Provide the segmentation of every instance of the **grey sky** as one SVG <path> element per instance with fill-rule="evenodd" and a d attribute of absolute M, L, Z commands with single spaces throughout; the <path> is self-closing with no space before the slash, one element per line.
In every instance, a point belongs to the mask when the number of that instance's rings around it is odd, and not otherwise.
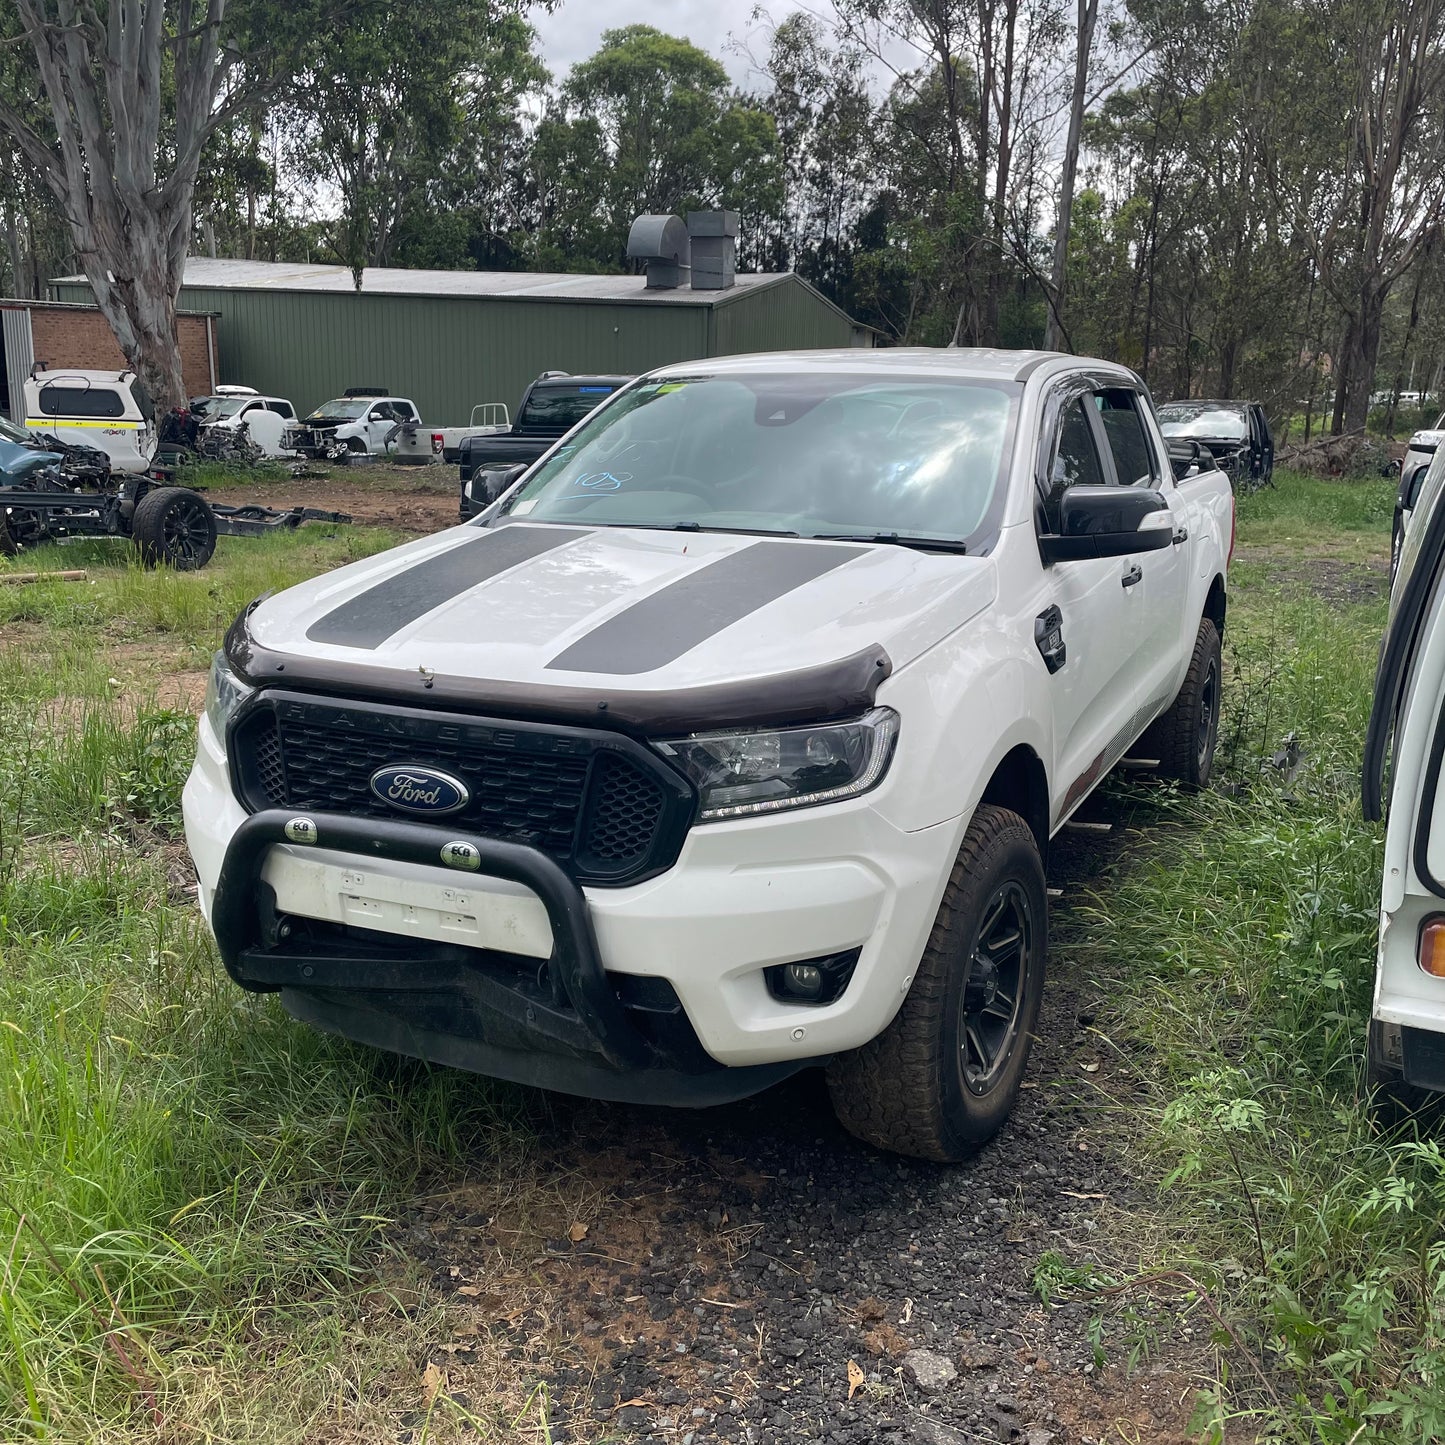
<path fill-rule="evenodd" d="M 681 35 L 721 60 L 738 85 L 758 85 L 745 57 L 729 49 L 729 37 L 745 43 L 751 38 L 753 51 L 761 55 L 766 49 L 766 30 L 750 20 L 756 0 L 643 0 L 564 0 L 550 15 L 537 11 L 532 18 L 539 35 L 541 52 L 550 69 L 560 79 L 572 64 L 594 53 L 604 30 L 634 23 L 646 23 L 673 34 Z M 801 7 L 796 0 L 764 0 L 775 21 Z M 827 0 L 815 0 L 806 7 L 818 12 L 827 10 Z"/>

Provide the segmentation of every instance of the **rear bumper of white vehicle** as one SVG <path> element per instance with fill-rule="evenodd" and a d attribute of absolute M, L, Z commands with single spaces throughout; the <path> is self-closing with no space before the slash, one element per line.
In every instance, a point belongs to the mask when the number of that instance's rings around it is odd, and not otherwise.
<path fill-rule="evenodd" d="M 1407 892 L 1398 908 L 1381 916 L 1373 1016 L 1378 1023 L 1395 1027 L 1389 1036 L 1392 1057 L 1385 1061 L 1413 1087 L 1445 1092 L 1445 981 L 1425 973 L 1417 964 L 1417 949 L 1421 928 L 1427 919 L 1438 917 L 1445 909 L 1440 899 Z"/>
<path fill-rule="evenodd" d="M 434 824 L 308 814 L 314 828 L 285 833 L 295 813 L 246 814 L 232 792 L 221 747 L 203 719 L 198 756 L 184 794 L 187 838 L 200 876 L 200 897 L 232 976 L 245 987 L 280 991 L 289 1011 L 317 1025 L 378 1046 L 515 1080 L 598 1097 L 692 1104 L 742 1097 L 802 1066 L 867 1042 L 889 1024 L 911 982 L 958 846 L 958 821 L 907 834 L 887 823 L 865 797 L 844 804 L 693 828 L 674 867 L 634 887 L 581 889 L 548 857 L 524 845 L 496 842 Z M 810 1005 L 775 997 L 766 971 L 778 965 L 841 958 L 852 975 L 836 1002 Z M 467 845 L 452 861 L 478 866 L 445 866 L 442 851 L 452 842 Z"/>

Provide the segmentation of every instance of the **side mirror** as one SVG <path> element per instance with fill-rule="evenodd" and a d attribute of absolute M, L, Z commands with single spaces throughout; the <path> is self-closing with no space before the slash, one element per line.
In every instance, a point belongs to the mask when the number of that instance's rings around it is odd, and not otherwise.
<path fill-rule="evenodd" d="M 1045 563 L 1080 559 L 1118 557 L 1169 547 L 1173 540 L 1173 520 L 1167 501 L 1158 490 L 1120 486 L 1075 486 L 1065 492 L 1059 505 L 1059 533 L 1039 536 L 1040 549 Z"/>
<path fill-rule="evenodd" d="M 482 510 L 489 507 L 501 498 L 527 469 L 527 464 L 512 464 L 483 468 L 475 473 L 466 485 L 467 492 L 473 503 Z"/>
<path fill-rule="evenodd" d="M 1196 440 L 1184 438 L 1173 438 L 1166 441 L 1166 448 L 1176 481 L 1184 480 L 1196 471 L 1214 469 L 1213 455 Z"/>

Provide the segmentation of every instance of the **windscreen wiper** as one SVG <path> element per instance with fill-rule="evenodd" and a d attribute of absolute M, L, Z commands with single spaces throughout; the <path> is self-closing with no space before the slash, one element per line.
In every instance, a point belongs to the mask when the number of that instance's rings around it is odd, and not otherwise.
<path fill-rule="evenodd" d="M 589 525 L 694 533 L 711 533 L 734 534 L 770 537 L 797 538 L 801 536 L 800 532 L 790 530 L 721 526 L 706 526 L 695 521 L 674 523 L 595 522 Z"/>
<path fill-rule="evenodd" d="M 956 539 L 913 536 L 894 532 L 878 532 L 854 534 L 811 534 L 813 539 L 862 543 L 897 545 L 921 550 L 946 552 L 964 556 L 968 550 L 964 542 Z"/>

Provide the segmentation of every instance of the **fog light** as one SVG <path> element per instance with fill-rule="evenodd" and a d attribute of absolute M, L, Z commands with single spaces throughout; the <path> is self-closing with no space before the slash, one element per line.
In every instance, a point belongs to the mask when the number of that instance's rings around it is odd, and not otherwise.
<path fill-rule="evenodd" d="M 861 951 L 856 948 L 841 953 L 787 964 L 771 966 L 763 970 L 769 991 L 773 997 L 783 1002 L 807 1004 L 829 1004 L 842 996 L 850 981 Z"/>
<path fill-rule="evenodd" d="M 823 989 L 823 974 L 816 965 L 805 963 L 787 964 L 783 971 L 783 980 L 785 991 L 800 999 L 811 1001 L 816 999 Z"/>
<path fill-rule="evenodd" d="M 1421 969 L 1428 974 L 1440 978 L 1445 978 L 1445 916 L 1435 915 L 1425 920 L 1421 928 L 1417 948 L 1417 960 Z"/>

